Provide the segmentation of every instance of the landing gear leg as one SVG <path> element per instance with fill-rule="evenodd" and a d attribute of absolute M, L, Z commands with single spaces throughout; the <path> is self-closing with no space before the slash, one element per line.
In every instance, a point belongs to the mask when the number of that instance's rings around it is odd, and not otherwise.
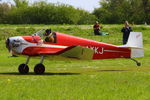
<path fill-rule="evenodd" d="M 129 59 L 134 60 L 132 61 L 136 62 L 137 66 L 141 66 L 141 63 L 136 60 L 132 58 Z"/>
<path fill-rule="evenodd" d="M 27 64 L 28 64 L 30 57 L 31 56 L 28 56 L 25 64 L 20 64 L 18 68 L 19 73 L 22 74 L 27 74 L 29 72 L 29 68 Z"/>
<path fill-rule="evenodd" d="M 43 74 L 45 71 L 45 66 L 42 64 L 44 60 L 44 56 L 41 56 L 41 60 L 39 64 L 35 65 L 34 70 L 35 74 Z"/>

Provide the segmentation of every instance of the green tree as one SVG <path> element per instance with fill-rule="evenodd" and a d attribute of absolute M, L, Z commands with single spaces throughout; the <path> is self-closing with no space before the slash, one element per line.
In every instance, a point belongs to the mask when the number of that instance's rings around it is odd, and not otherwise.
<path fill-rule="evenodd" d="M 91 24 L 96 23 L 94 22 L 98 20 L 96 16 L 92 14 L 89 13 L 89 12 L 82 10 L 80 10 L 80 20 L 79 18 L 78 24 Z"/>
<path fill-rule="evenodd" d="M 6 16 L 0 19 L 0 23 L 5 23 L 1 21 L 5 18 L 6 23 L 13 24 L 90 24 L 97 20 L 96 16 L 91 14 L 88 12 L 81 9 L 77 9 L 72 6 L 64 4 L 55 4 L 49 3 L 45 1 L 35 2 L 34 3 L 29 5 L 27 0 L 14 0 L 15 4 L 16 5 L 12 6 L 7 14 L 5 14 Z M 0 12 L 0 14 L 6 13 L 5 9 L 3 6 L 4 10 L 3 13 L 2 12 Z M 1 7 L 0 10 L 2 10 Z"/>
<path fill-rule="evenodd" d="M 23 7 L 27 7 L 28 5 L 28 1 L 26 0 L 13 0 L 15 4 L 16 7 L 18 8 Z"/>
<path fill-rule="evenodd" d="M 0 23 L 7 23 L 6 16 L 7 18 L 7 15 L 11 9 L 11 5 L 10 5 L 6 3 L 0 3 Z"/>
<path fill-rule="evenodd" d="M 150 0 L 104 0 L 100 1 L 100 3 L 101 7 L 94 10 L 93 14 L 97 16 L 99 19 L 101 21 L 105 23 L 121 23 L 126 20 L 131 21 L 129 22 L 142 23 L 146 21 L 148 24 L 150 20 L 149 12 L 150 14 Z"/>

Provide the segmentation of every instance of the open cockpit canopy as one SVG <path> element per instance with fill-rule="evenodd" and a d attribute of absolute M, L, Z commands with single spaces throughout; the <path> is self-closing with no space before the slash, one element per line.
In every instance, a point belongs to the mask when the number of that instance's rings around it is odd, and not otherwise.
<path fill-rule="evenodd" d="M 34 36 L 38 36 L 43 37 L 45 32 L 45 30 L 43 29 L 31 35 Z"/>

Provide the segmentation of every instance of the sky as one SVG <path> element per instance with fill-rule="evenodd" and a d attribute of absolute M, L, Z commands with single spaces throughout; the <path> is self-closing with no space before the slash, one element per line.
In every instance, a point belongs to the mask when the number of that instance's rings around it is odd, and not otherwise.
<path fill-rule="evenodd" d="M 95 9 L 93 8 L 97 8 L 100 7 L 99 2 L 101 0 L 44 0 L 43 1 L 47 1 L 51 3 L 62 3 L 71 5 L 75 7 L 76 8 L 80 8 L 85 10 L 91 12 Z M 0 0 L 2 2 L 13 2 L 13 0 Z M 42 1 L 42 0 L 29 0 L 30 3 L 33 3 L 35 1 Z"/>

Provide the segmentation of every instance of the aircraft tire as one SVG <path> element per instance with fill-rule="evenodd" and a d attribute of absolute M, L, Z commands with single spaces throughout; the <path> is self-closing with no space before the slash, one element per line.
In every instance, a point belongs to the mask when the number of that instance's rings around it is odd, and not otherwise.
<path fill-rule="evenodd" d="M 140 64 L 138 61 L 137 66 L 141 66 L 141 62 Z"/>
<path fill-rule="evenodd" d="M 24 64 L 20 64 L 18 68 L 19 73 L 22 74 L 27 74 L 29 72 L 29 68 L 28 65 Z"/>
<path fill-rule="evenodd" d="M 43 74 L 45 71 L 45 66 L 42 64 L 37 64 L 36 66 L 35 64 L 34 70 L 35 74 Z"/>

